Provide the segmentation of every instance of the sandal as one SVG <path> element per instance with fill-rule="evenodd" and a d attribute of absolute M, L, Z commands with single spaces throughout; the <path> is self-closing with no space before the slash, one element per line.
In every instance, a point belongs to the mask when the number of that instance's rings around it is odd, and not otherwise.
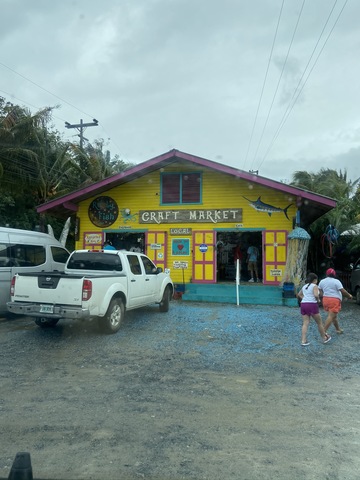
<path fill-rule="evenodd" d="M 309 346 L 310 344 L 310 342 L 306 341 L 308 342 L 301 343 L 301 346 Z"/>
<path fill-rule="evenodd" d="M 327 334 L 326 335 L 326 339 L 322 342 L 325 344 L 329 342 L 331 340 L 331 336 Z"/>

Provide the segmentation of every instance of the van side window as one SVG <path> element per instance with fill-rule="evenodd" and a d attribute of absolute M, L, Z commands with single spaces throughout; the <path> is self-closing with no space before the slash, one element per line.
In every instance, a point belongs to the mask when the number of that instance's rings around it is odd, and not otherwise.
<path fill-rule="evenodd" d="M 14 244 L 16 245 L 11 245 L 8 249 L 10 252 L 10 256 L 12 260 L 16 266 L 27 267 L 37 266 L 45 263 L 46 259 L 46 252 L 44 246 L 34 245 Z"/>
<path fill-rule="evenodd" d="M 53 259 L 56 262 L 62 263 L 66 263 L 69 256 L 69 253 L 64 248 L 53 246 L 51 246 L 51 251 Z"/>

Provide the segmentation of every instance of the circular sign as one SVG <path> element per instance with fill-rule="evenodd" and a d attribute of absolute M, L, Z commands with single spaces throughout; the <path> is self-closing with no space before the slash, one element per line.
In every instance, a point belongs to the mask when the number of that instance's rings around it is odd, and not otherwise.
<path fill-rule="evenodd" d="M 208 246 L 206 244 L 202 244 L 199 246 L 199 250 L 204 253 L 208 250 Z"/>
<path fill-rule="evenodd" d="M 116 203 L 111 197 L 105 196 L 100 196 L 93 200 L 90 205 L 88 210 L 88 214 L 89 218 L 94 225 L 98 227 L 107 227 L 113 224 L 117 220 L 119 212 L 118 207 Z"/>

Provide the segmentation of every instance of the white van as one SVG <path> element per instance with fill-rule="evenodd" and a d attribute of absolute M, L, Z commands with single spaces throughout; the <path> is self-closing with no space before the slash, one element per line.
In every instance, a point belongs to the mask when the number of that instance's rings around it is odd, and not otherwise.
<path fill-rule="evenodd" d="M 63 272 L 69 253 L 65 247 L 53 236 L 49 234 L 12 228 L 0 227 L 0 316 L 8 313 L 6 302 L 10 300 L 10 285 L 13 275 L 18 272 L 61 271 Z"/>

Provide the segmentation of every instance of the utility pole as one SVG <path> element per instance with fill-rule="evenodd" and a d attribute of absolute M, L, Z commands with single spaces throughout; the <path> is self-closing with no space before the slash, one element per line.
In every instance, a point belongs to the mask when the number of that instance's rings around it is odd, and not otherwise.
<path fill-rule="evenodd" d="M 85 138 L 83 135 L 84 129 L 88 128 L 86 127 L 98 126 L 98 121 L 95 119 L 93 119 L 93 122 L 89 123 L 83 123 L 83 119 L 80 119 L 80 123 L 78 124 L 70 124 L 69 122 L 65 122 L 65 127 L 70 129 L 71 128 L 76 128 L 79 132 L 80 141 L 80 145 L 81 151 L 83 148 L 83 142 Z"/>

